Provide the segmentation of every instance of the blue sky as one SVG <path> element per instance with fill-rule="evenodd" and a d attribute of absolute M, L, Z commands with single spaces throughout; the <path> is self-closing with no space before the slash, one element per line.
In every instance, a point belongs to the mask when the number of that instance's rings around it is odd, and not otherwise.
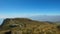
<path fill-rule="evenodd" d="M 0 0 L 0 18 L 13 17 L 23 17 L 36 15 L 60 15 L 60 0 Z"/>

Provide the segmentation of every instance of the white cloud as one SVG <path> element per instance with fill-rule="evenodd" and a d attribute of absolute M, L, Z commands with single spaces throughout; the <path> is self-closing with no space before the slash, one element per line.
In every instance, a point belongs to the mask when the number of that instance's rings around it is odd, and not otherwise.
<path fill-rule="evenodd" d="M 40 14 L 22 14 L 20 15 L 0 15 L 0 18 L 12 18 L 21 17 L 25 17 L 23 18 L 28 17 L 39 15 Z"/>

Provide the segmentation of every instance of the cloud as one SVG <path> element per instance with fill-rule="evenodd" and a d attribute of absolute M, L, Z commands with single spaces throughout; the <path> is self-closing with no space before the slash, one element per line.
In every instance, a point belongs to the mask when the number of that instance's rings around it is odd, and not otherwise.
<path fill-rule="evenodd" d="M 17 15 L 0 15 L 0 18 L 12 18 L 21 17 L 25 17 L 23 18 L 28 17 L 39 15 L 40 14 L 21 14 L 19 15 L 15 14 Z"/>

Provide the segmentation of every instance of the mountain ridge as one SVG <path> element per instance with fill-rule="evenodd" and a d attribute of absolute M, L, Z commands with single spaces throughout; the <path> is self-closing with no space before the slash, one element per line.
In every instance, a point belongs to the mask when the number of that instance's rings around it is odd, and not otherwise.
<path fill-rule="evenodd" d="M 51 16 L 50 14 L 50 16 L 46 15 L 36 15 L 38 16 L 34 16 L 30 17 L 31 19 L 41 21 L 45 21 L 56 22 L 60 22 L 60 16 L 59 15 L 55 16 Z"/>

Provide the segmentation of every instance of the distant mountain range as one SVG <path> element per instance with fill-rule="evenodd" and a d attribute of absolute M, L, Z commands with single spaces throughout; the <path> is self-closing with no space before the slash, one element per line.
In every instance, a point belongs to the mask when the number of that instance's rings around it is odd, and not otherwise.
<path fill-rule="evenodd" d="M 29 17 L 32 18 L 34 20 L 43 21 L 47 21 L 56 22 L 60 22 L 60 16 L 53 16 L 49 15 L 51 16 L 43 15 L 40 15 L 36 16 Z"/>

